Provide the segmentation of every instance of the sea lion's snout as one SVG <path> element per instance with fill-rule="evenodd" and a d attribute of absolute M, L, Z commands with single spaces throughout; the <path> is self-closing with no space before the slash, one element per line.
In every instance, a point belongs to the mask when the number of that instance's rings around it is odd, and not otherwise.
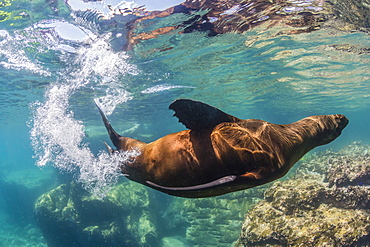
<path fill-rule="evenodd" d="M 349 121 L 344 115 L 340 114 L 335 114 L 331 115 L 323 115 L 317 116 L 320 120 L 323 128 L 317 132 L 319 145 L 322 145 L 327 144 L 331 142 L 341 135 L 343 129 L 347 126 Z"/>
<path fill-rule="evenodd" d="M 349 121 L 344 115 L 340 114 L 335 114 L 334 117 L 337 124 L 338 125 L 337 130 L 339 133 L 340 134 L 343 129 L 348 125 Z"/>

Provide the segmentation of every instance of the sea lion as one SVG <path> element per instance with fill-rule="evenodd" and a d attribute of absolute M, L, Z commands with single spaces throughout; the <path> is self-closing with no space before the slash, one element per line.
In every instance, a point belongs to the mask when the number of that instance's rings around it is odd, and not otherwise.
<path fill-rule="evenodd" d="M 337 138 L 348 123 L 348 119 L 341 114 L 312 116 L 290 124 L 274 124 L 261 120 L 251 119 L 243 120 L 225 113 L 218 109 L 204 103 L 187 99 L 180 99 L 173 102 L 169 108 L 175 111 L 175 116 L 189 129 L 167 135 L 151 143 L 147 143 L 134 139 L 121 136 L 114 131 L 102 110 L 97 105 L 112 142 L 117 149 L 110 152 L 126 151 L 136 149 L 141 153 L 120 166 L 120 170 L 130 179 L 152 188 L 171 195 L 190 198 L 212 197 L 261 185 L 277 179 L 285 175 L 289 170 L 302 156 L 315 147 L 329 143 Z"/>

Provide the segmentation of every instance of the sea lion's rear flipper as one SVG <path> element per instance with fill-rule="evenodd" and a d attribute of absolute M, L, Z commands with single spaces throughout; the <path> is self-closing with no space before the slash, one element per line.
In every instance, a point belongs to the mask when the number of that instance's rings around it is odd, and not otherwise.
<path fill-rule="evenodd" d="M 96 99 L 94 100 L 97 107 L 101 116 L 105 126 L 107 130 L 111 140 L 116 147 L 117 147 L 119 143 L 119 139 L 121 136 L 117 133 L 115 131 L 112 127 L 105 114 L 101 108 L 98 101 Z M 111 151 L 108 148 L 109 152 Z"/>
<path fill-rule="evenodd" d="M 237 177 L 238 176 L 232 175 L 228 176 L 226 176 L 224 177 L 208 183 L 193 186 L 183 187 L 169 187 L 158 185 L 152 182 L 148 181 L 146 181 L 146 183 L 155 188 L 164 190 L 173 191 L 190 191 L 206 189 L 222 185 L 233 182 Z"/>
<path fill-rule="evenodd" d="M 105 141 L 104 143 L 107 149 L 110 154 L 114 154 L 112 153 L 116 150 L 113 150 Z"/>
<path fill-rule="evenodd" d="M 187 128 L 193 130 L 197 130 L 213 128 L 217 125 L 223 122 L 234 122 L 239 121 L 239 119 L 224 112 L 214 107 L 204 103 L 197 101 L 186 99 L 178 99 L 171 104 L 168 108 L 175 111 L 174 117 L 175 115 L 179 120 L 179 122 L 183 123 Z"/>

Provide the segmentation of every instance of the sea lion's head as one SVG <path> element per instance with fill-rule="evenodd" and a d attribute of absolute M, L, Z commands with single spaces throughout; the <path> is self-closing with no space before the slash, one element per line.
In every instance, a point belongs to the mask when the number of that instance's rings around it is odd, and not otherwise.
<path fill-rule="evenodd" d="M 342 131 L 347 125 L 349 121 L 344 115 L 340 114 L 336 114 L 332 115 L 323 115 L 308 117 L 313 119 L 318 123 L 317 134 L 316 132 L 317 141 L 318 141 L 317 145 L 324 145 L 329 143 L 336 139 L 342 132 Z"/>

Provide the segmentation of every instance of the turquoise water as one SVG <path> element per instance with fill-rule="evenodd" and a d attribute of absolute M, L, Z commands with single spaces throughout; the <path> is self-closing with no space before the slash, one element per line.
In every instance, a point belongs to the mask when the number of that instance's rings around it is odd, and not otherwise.
<path fill-rule="evenodd" d="M 103 143 L 108 137 L 93 100 L 98 98 L 117 132 L 148 142 L 168 134 L 185 129 L 167 108 L 177 98 L 188 98 L 205 102 L 242 119 L 254 118 L 282 124 L 292 122 L 311 115 L 344 113 L 350 120 L 350 124 L 334 143 L 315 149 L 316 153 L 328 149 L 338 150 L 354 141 L 370 144 L 370 82 L 370 39 L 368 33 L 368 23 L 349 18 L 337 19 L 314 31 L 295 34 L 284 33 L 286 26 L 261 25 L 244 32 L 229 32 L 213 36 L 201 31 L 187 32 L 181 27 L 148 40 L 144 40 L 124 51 L 126 31 L 123 27 L 128 20 L 116 17 L 114 25 L 100 20 L 97 12 L 72 10 L 64 1 L 43 2 L 4 1 L 0 6 L 0 48 L 0 135 L 3 140 L 0 144 L 0 220 L 0 246 L 47 246 L 42 229 L 35 219 L 34 203 L 38 197 L 62 184 L 68 184 L 72 181 L 78 182 L 90 193 L 102 198 L 119 182 L 127 182 L 115 168 L 116 161 L 108 156 Z M 158 213 L 157 239 L 162 239 L 161 246 L 170 246 L 176 242 L 177 246 L 206 246 L 195 232 L 197 228 L 185 227 L 175 220 L 178 203 L 168 196 L 149 190 L 149 197 L 155 197 L 150 208 Z M 191 14 L 177 14 L 142 22 L 133 32 L 147 33 L 162 27 L 175 26 L 200 14 L 196 11 Z M 229 246 L 237 239 L 240 229 L 228 239 L 219 242 L 220 246 Z M 239 229 L 243 218 L 243 213 L 235 222 L 235 229 Z M 133 240 L 120 246 L 138 246 Z M 196 208 L 202 208 L 202 201 L 194 202 Z M 114 246 L 99 243 L 95 246 Z M 74 246 L 92 246 L 80 243 Z M 91 218 L 97 213 L 91 210 Z M 175 227 L 168 231 L 172 223 Z"/>

